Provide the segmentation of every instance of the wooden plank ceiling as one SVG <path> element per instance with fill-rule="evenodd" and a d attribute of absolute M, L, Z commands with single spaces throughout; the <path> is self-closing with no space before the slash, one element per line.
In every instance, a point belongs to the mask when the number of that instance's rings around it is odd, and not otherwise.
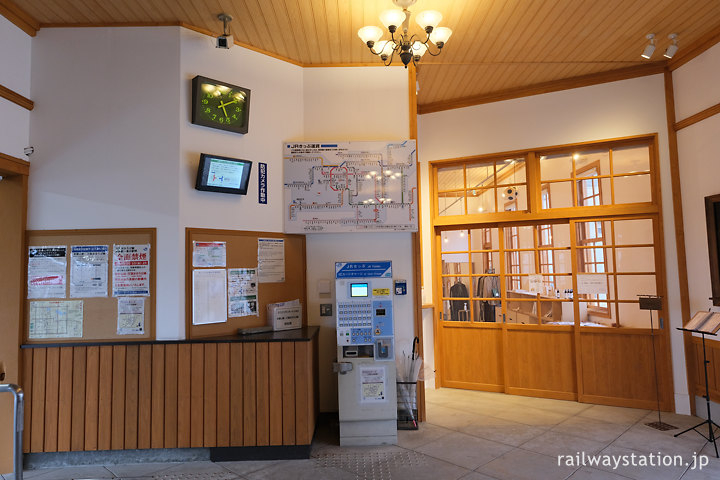
<path fill-rule="evenodd" d="M 540 84 L 663 61 L 663 53 L 670 43 L 667 37 L 671 32 L 679 35 L 679 56 L 684 48 L 697 43 L 720 26 L 720 0 L 509 0 L 419 0 L 410 10 L 414 13 L 429 9 L 443 13 L 441 25 L 453 28 L 453 34 L 440 57 L 424 56 L 418 71 L 419 92 L 418 103 L 421 111 L 449 103 L 460 104 L 467 100 Z M 378 19 L 379 12 L 393 7 L 391 0 L 13 0 L 45 28 L 60 26 L 180 22 L 213 32 L 221 33 L 223 24 L 216 18 L 221 11 L 234 16 L 229 28 L 237 41 L 304 65 L 353 64 L 379 64 L 380 60 L 369 53 L 357 36 L 357 30 L 364 25 L 381 25 Z M 649 62 L 639 56 L 647 42 L 645 36 L 653 32 L 657 38 L 657 50 Z M 413 19 L 411 28 L 420 31 Z"/>

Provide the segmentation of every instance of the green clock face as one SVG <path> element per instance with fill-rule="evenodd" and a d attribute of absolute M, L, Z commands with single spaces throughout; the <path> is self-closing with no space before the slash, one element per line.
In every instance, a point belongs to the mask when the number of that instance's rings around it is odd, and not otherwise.
<path fill-rule="evenodd" d="M 192 123 L 239 133 L 248 133 L 248 115 L 250 90 L 204 77 L 198 76 L 193 79 L 193 102 Z"/>

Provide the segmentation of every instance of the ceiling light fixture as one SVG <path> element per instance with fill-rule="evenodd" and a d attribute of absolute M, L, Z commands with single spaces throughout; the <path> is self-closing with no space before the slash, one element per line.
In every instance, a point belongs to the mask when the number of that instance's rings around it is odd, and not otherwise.
<path fill-rule="evenodd" d="M 678 35 L 675 33 L 671 33 L 668 37 L 672 42 L 673 43 L 669 46 L 664 54 L 664 57 L 670 59 L 674 56 L 678 49 L 677 39 Z"/>
<path fill-rule="evenodd" d="M 376 26 L 365 26 L 358 30 L 358 35 L 374 55 L 379 56 L 386 66 L 390 66 L 396 53 L 406 68 L 411 61 L 415 66 L 426 52 L 433 56 L 438 56 L 453 31 L 448 27 L 437 27 L 443 16 L 438 12 L 432 10 L 420 12 L 416 17 L 416 21 L 424 31 L 426 37 L 408 34 L 411 13 L 407 8 L 415 4 L 417 0 L 393 0 L 394 5 L 403 9 L 386 10 L 380 14 L 380 20 L 392 36 L 390 40 L 380 40 L 383 34 L 383 30 Z M 435 54 L 430 48 L 434 44 Z M 398 27 L 402 29 L 397 35 Z"/>
<path fill-rule="evenodd" d="M 654 37 L 655 39 L 655 35 L 651 33 L 651 34 L 646 35 L 646 37 L 649 41 L 649 43 L 645 48 L 641 56 L 646 59 L 650 59 L 654 52 L 656 47 Z"/>

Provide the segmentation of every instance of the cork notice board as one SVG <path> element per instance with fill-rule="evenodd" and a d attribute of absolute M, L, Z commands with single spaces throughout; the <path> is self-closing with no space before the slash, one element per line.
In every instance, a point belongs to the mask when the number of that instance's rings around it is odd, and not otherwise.
<path fill-rule="evenodd" d="M 150 340 L 155 338 L 155 287 L 157 250 L 156 245 L 156 230 L 152 228 L 132 229 L 51 230 L 26 231 L 25 268 L 26 281 L 25 286 L 24 321 L 23 341 L 28 344 L 47 343 L 68 343 L 104 341 L 131 341 Z M 150 245 L 149 254 L 149 296 L 144 296 L 144 334 L 118 334 L 118 297 L 112 297 L 113 279 L 113 245 Z M 82 311 L 83 315 L 82 337 L 29 338 L 30 316 L 30 302 L 57 301 L 83 301 Z M 28 267 L 29 257 L 28 250 L 31 246 L 35 247 L 52 246 L 66 246 L 65 295 L 51 298 L 36 298 L 28 299 Z M 71 247 L 84 245 L 108 246 L 107 297 L 71 297 Z"/>
<path fill-rule="evenodd" d="M 267 304 L 299 299 L 303 307 L 303 325 L 307 325 L 305 270 L 306 272 L 305 236 L 278 233 L 208 229 L 186 228 L 186 335 L 188 339 L 220 335 L 236 335 L 239 328 L 246 328 L 267 325 Z M 257 316 L 229 317 L 225 322 L 193 325 L 193 270 L 203 269 L 199 267 L 193 267 L 193 242 L 226 242 L 226 268 L 256 268 L 258 264 L 258 238 L 275 238 L 284 240 L 285 271 L 285 281 L 277 283 L 258 283 Z"/>

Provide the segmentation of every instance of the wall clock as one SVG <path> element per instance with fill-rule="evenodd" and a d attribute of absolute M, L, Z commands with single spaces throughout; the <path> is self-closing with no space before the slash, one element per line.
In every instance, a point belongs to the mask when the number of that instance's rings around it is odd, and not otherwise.
<path fill-rule="evenodd" d="M 225 130 L 237 133 L 244 134 L 248 132 L 250 94 L 250 90 L 242 87 L 200 76 L 196 76 L 192 81 L 192 123 L 203 126 Z"/>

